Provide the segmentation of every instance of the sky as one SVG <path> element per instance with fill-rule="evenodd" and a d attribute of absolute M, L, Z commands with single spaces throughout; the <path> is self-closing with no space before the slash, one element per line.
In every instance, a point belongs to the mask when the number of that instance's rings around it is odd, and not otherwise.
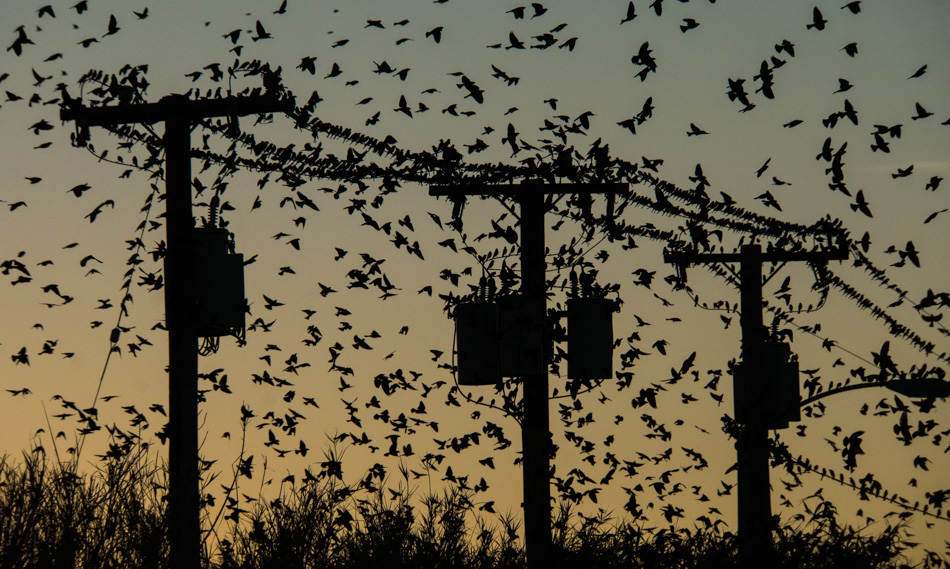
<path fill-rule="evenodd" d="M 51 452 L 51 432 L 63 431 L 54 452 L 74 445 L 75 416 L 57 420 L 62 399 L 97 409 L 102 423 L 129 424 L 123 406 L 133 405 L 149 419 L 142 437 L 153 442 L 165 419 L 153 404 L 167 405 L 162 293 L 144 284 L 162 269 L 150 253 L 165 239 L 158 174 L 140 169 L 149 151 L 94 128 L 87 150 L 70 146 L 75 127 L 59 120 L 59 85 L 87 104 L 96 100 L 93 83 L 79 81 L 90 69 L 124 77 L 123 66 L 147 66 L 144 101 L 155 102 L 167 94 L 260 88 L 260 76 L 240 73 L 251 62 L 267 63 L 301 107 L 317 95 L 312 117 L 376 138 L 407 152 L 427 152 L 449 141 L 470 165 L 516 166 L 545 161 L 560 136 L 582 156 L 595 147 L 687 192 L 665 192 L 684 211 L 694 211 L 699 192 L 767 219 L 807 227 L 826 216 L 839 221 L 862 256 L 828 266 L 844 284 L 821 290 L 807 265 L 779 266 L 764 290 L 769 307 L 797 307 L 821 307 L 784 323 L 800 363 L 822 385 L 857 381 L 859 367 L 872 375 L 885 344 L 901 370 L 946 368 L 946 306 L 914 307 L 945 292 L 950 271 L 945 260 L 950 142 L 950 41 L 944 30 L 950 7 L 939 1 L 861 1 L 856 13 L 842 2 L 673 1 L 636 3 L 632 21 L 625 1 L 524 3 L 486 1 L 289 2 L 281 14 L 280 2 L 166 2 L 158 5 L 89 0 L 81 14 L 73 3 L 16 2 L 0 6 L 6 45 L 0 57 L 1 257 L 28 269 L 4 271 L 0 339 L 4 389 L 31 393 L 1 393 L 2 449 L 14 456 L 38 443 Z M 379 178 L 357 184 L 320 171 L 295 190 L 279 177 L 242 169 L 219 181 L 220 166 L 195 159 L 193 175 L 234 208 L 223 215 L 245 260 L 245 291 L 250 305 L 246 346 L 224 337 L 219 352 L 201 359 L 201 371 L 225 370 L 232 394 L 212 391 L 202 409 L 202 454 L 216 459 L 226 479 L 241 449 L 240 406 L 256 413 L 246 439 L 259 461 L 252 487 L 315 468 L 338 437 L 347 479 L 355 482 L 375 462 L 389 469 L 387 484 L 420 494 L 441 487 L 448 468 L 490 486 L 474 500 L 502 512 L 519 509 L 518 423 L 484 403 L 496 397 L 491 387 L 456 388 L 451 370 L 454 329 L 439 295 L 465 295 L 484 272 L 470 245 L 489 275 L 518 265 L 509 242 L 481 235 L 515 225 L 514 214 L 496 200 L 470 200 L 463 211 L 464 237 L 448 227 L 453 205 L 429 196 L 426 183 L 402 182 L 394 192 L 380 192 Z M 564 394 L 564 379 L 552 375 L 551 429 L 559 448 L 554 474 L 587 494 L 579 508 L 608 510 L 619 520 L 631 489 L 653 525 L 665 525 L 664 506 L 683 508 L 682 528 L 714 510 L 734 529 L 734 451 L 720 419 L 733 411 L 729 362 L 739 356 L 738 313 L 738 291 L 709 269 L 689 268 L 689 291 L 675 289 L 662 253 L 667 242 L 640 234 L 632 242 L 588 235 L 575 220 L 547 216 L 552 307 L 566 298 L 555 252 L 572 243 L 624 303 L 614 318 L 616 369 L 633 380 L 605 382 L 583 397 L 580 410 Z M 927 412 L 883 388 L 834 394 L 777 436 L 795 455 L 859 481 L 870 472 L 885 488 L 923 506 L 947 487 L 946 400 Z M 858 494 L 816 474 L 802 474 L 802 487 L 787 488 L 789 477 L 773 469 L 773 510 L 789 521 L 806 510 L 820 487 L 850 524 L 878 532 L 897 505 Z M 351 150 L 345 141 L 295 128 L 293 120 L 276 115 L 267 121 L 245 116 L 238 124 L 257 140 L 345 158 Z M 655 187 L 641 182 L 630 189 L 652 206 L 628 204 L 619 215 L 627 227 L 679 232 L 688 219 L 657 206 Z M 911 526 L 921 550 L 945 551 L 946 513 L 940 518 L 918 515 Z M 378 287 L 352 288 L 353 274 L 376 266 L 395 288 L 385 299 Z M 192 133 L 193 147 L 227 155 L 230 141 L 202 126 Z M 492 423 L 513 443 L 504 449 L 485 437 L 456 453 L 451 446 Z M 293 435 L 265 422 L 268 410 L 282 417 L 290 408 L 306 417 Z M 847 472 L 841 451 L 857 431 L 864 442 L 855 472 Z M 894 436 L 904 405 L 921 435 L 906 444 Z M 928 354 L 888 330 L 895 321 L 935 348 Z M 728 229 L 714 243 L 729 252 L 752 235 Z M 643 465 L 607 483 L 611 457 Z M 387 396 L 374 384 L 380 375 L 411 386 Z M 642 388 L 660 393 L 657 409 L 634 406 Z M 366 163 L 392 167 L 391 159 L 354 145 Z M 294 384 L 280 388 L 252 381 L 265 372 Z M 420 246 L 424 259 L 395 244 L 397 232 Z M 205 215 L 210 190 L 195 195 L 195 215 Z M 749 104 L 726 94 L 742 78 Z M 428 454 L 445 458 L 428 475 L 421 459 Z M 633 348 L 645 353 L 628 368 L 620 356 Z M 405 413 L 412 432 L 383 421 Z M 763 91 L 762 62 L 772 76 L 771 99 Z M 335 343 L 339 366 L 354 370 L 345 376 L 329 362 Z M 517 154 L 505 139 L 510 127 L 519 134 Z M 695 364 L 677 382 L 676 374 L 695 351 Z M 129 289 L 123 288 L 132 255 L 137 260 Z M 710 465 L 700 470 L 688 450 L 699 452 Z M 464 87 L 463 76 L 478 87 L 482 103 Z M 86 449 L 81 460 L 93 468 L 96 452 Z M 116 347 L 109 340 L 117 324 L 124 330 Z M 837 163 L 845 183 L 832 190 Z M 604 200 L 594 199 L 594 215 L 605 213 Z M 299 205 L 304 194 L 320 211 Z M 367 226 L 363 213 L 388 229 Z M 281 442 L 264 448 L 271 431 Z"/>

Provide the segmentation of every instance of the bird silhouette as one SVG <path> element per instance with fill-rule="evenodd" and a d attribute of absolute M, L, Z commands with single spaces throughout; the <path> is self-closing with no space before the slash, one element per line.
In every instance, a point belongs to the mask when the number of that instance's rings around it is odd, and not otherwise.
<path fill-rule="evenodd" d="M 915 103 L 916 115 L 912 116 L 912 120 L 918 120 L 922 119 L 927 118 L 934 115 L 934 113 L 927 111 L 919 102 Z"/>
<path fill-rule="evenodd" d="M 261 20 L 257 20 L 255 24 L 255 34 L 251 40 L 255 42 L 266 39 L 271 39 L 272 37 L 270 33 L 268 33 L 260 21 Z"/>
<path fill-rule="evenodd" d="M 687 137 L 705 135 L 710 133 L 700 128 L 693 123 L 690 123 L 690 128 L 687 132 Z"/>
<path fill-rule="evenodd" d="M 444 28 L 443 26 L 438 26 L 430 30 L 425 33 L 425 38 L 432 38 L 435 43 L 437 44 L 441 43 L 442 35 Z"/>
<path fill-rule="evenodd" d="M 927 65 L 924 65 L 918 69 L 910 76 L 907 78 L 910 79 L 919 78 L 925 74 L 927 70 Z"/>
<path fill-rule="evenodd" d="M 625 16 L 620 22 L 621 25 L 625 23 L 629 22 L 633 20 L 637 17 L 635 4 L 631 0 L 628 4 Z"/>
<path fill-rule="evenodd" d="M 813 8 L 812 17 L 812 22 L 806 25 L 806 29 L 815 29 L 819 31 L 824 30 L 827 23 L 818 7 L 817 6 Z"/>
<path fill-rule="evenodd" d="M 102 37 L 108 37 L 108 36 L 116 34 L 120 29 L 117 24 L 117 21 L 114 15 L 110 15 L 110 18 L 108 24 L 107 32 Z"/>

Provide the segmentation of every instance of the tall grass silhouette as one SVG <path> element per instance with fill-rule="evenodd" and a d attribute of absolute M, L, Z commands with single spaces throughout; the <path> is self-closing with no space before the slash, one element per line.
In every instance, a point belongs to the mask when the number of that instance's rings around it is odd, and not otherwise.
<path fill-rule="evenodd" d="M 394 482 L 382 469 L 371 469 L 356 483 L 347 485 L 332 464 L 341 456 L 331 447 L 322 471 L 315 475 L 307 471 L 302 481 L 287 476 L 274 496 L 237 494 L 235 486 L 223 487 L 223 502 L 217 505 L 207 482 L 203 490 L 205 534 L 202 564 L 210 569 L 366 569 L 500 569 L 526 566 L 517 516 L 495 513 L 474 501 L 474 491 L 457 485 L 416 497 L 405 468 Z M 88 471 L 80 471 L 78 459 L 55 460 L 39 445 L 17 457 L 0 457 L 0 569 L 58 569 L 167 568 L 166 516 L 167 469 L 156 448 L 118 429 L 111 429 L 107 450 Z M 737 567 L 736 536 L 721 522 L 706 518 L 692 525 L 644 526 L 642 521 L 615 518 L 606 509 L 589 516 L 564 503 L 555 509 L 550 569 L 722 568 Z M 906 518 L 882 525 L 878 534 L 839 523 L 835 505 L 818 494 L 804 504 L 804 512 L 775 531 L 775 568 L 896 568 L 910 566 L 903 553 L 910 540 Z M 948 567 L 948 562 L 931 552 L 915 566 L 923 568 Z M 224 524 L 214 523 L 216 511 L 228 510 Z"/>

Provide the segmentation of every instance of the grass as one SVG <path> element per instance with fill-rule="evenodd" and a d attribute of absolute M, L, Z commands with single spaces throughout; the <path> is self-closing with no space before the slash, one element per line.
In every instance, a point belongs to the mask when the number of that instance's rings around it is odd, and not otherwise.
<path fill-rule="evenodd" d="M 379 468 L 351 487 L 329 469 L 300 481 L 285 479 L 276 498 L 245 499 L 242 507 L 229 490 L 221 509 L 229 511 L 224 523 L 207 531 L 203 564 L 210 569 L 317 569 L 330 568 L 496 569 L 525 567 L 517 519 L 481 511 L 473 501 L 473 491 L 454 487 L 437 494 L 415 498 L 402 483 L 393 489 Z M 0 569 L 67 568 L 167 568 L 166 517 L 166 470 L 156 453 L 133 437 L 114 430 L 109 450 L 91 472 L 78 473 L 76 462 L 50 460 L 41 447 L 16 458 L 0 457 Z M 639 522 L 613 520 L 605 510 L 589 517 L 562 505 L 554 514 L 551 558 L 545 569 L 722 568 L 736 567 L 736 536 L 708 518 L 693 527 L 646 527 Z M 903 554 L 907 539 L 905 521 L 887 526 L 875 536 L 838 523 L 835 506 L 819 497 L 794 523 L 781 526 L 775 534 L 776 557 L 771 569 L 807 567 L 896 568 L 909 566 Z M 918 563 L 917 567 L 950 567 L 945 559 L 931 555 Z M 207 502 L 205 514 L 206 526 L 215 518 L 212 500 Z"/>

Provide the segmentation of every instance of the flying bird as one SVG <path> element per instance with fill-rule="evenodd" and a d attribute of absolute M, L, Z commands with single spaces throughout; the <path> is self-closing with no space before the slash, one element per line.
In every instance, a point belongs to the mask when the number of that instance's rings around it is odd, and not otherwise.
<path fill-rule="evenodd" d="M 257 20 L 255 25 L 256 31 L 256 35 L 252 37 L 252 41 L 256 42 L 260 40 L 272 38 L 271 34 L 268 33 L 259 20 Z"/>
<path fill-rule="evenodd" d="M 891 174 L 893 179 L 901 178 L 909 176 L 913 173 L 914 165 L 912 164 L 905 168 L 898 168 L 896 173 Z"/>
<path fill-rule="evenodd" d="M 631 21 L 637 17 L 636 10 L 634 3 L 631 0 L 628 4 L 626 14 L 624 18 L 620 22 L 621 25 L 627 22 Z"/>
<path fill-rule="evenodd" d="M 700 23 L 694 19 L 690 18 L 684 18 L 683 22 L 680 26 L 681 32 L 685 33 L 688 31 L 699 27 Z"/>
<path fill-rule="evenodd" d="M 323 78 L 325 79 L 339 76 L 342 72 L 342 70 L 338 63 L 334 62 L 331 67 L 331 71 Z"/>
<path fill-rule="evenodd" d="M 915 103 L 916 111 L 916 115 L 912 116 L 912 120 L 918 120 L 933 116 L 934 113 L 927 111 L 919 102 Z"/>
<path fill-rule="evenodd" d="M 850 205 L 851 209 L 856 212 L 859 211 L 866 216 L 870 218 L 873 218 L 869 205 L 865 198 L 862 190 L 858 190 L 855 203 Z"/>
<path fill-rule="evenodd" d="M 833 94 L 849 91 L 853 86 L 848 80 L 843 78 L 838 78 L 839 86 L 837 90 L 833 91 Z"/>
<path fill-rule="evenodd" d="M 82 197 L 83 193 L 87 191 L 92 188 L 87 184 L 83 183 L 78 185 L 67 191 L 67 193 L 73 193 L 77 198 Z"/>
<path fill-rule="evenodd" d="M 842 6 L 841 7 L 842 10 L 847 9 L 853 14 L 859 14 L 861 10 L 860 6 L 861 0 L 855 0 L 850 2 L 849 2 Z"/>
<path fill-rule="evenodd" d="M 806 25 L 806 29 L 815 29 L 820 31 L 825 29 L 825 24 L 827 23 L 818 7 L 817 6 L 813 8 L 813 21 Z"/>
<path fill-rule="evenodd" d="M 107 33 L 102 36 L 105 37 L 116 34 L 120 29 L 117 24 L 117 21 L 114 15 L 110 15 L 110 19 L 108 25 Z"/>
<path fill-rule="evenodd" d="M 84 217 L 85 218 L 89 219 L 90 223 L 94 223 L 99 215 L 101 214 L 103 208 L 107 206 L 114 208 L 115 207 L 115 203 L 112 199 L 108 199 L 99 204 L 96 208 Z"/>
<path fill-rule="evenodd" d="M 700 128 L 696 125 L 694 123 L 690 123 L 690 129 L 687 133 L 687 136 L 697 136 L 709 134 L 708 132 Z"/>
<path fill-rule="evenodd" d="M 398 106 L 393 110 L 397 112 L 402 112 L 412 119 L 412 112 L 408 105 L 408 104 L 404 95 L 401 95 L 400 97 Z"/>
<path fill-rule="evenodd" d="M 911 79 L 918 78 L 925 74 L 927 70 L 927 65 L 925 64 L 912 74 L 908 79 Z"/>
<path fill-rule="evenodd" d="M 431 37 L 438 45 L 440 43 L 442 38 L 442 33 L 445 27 L 441 26 L 438 26 L 430 30 L 425 33 L 425 37 L 427 38 Z"/>

